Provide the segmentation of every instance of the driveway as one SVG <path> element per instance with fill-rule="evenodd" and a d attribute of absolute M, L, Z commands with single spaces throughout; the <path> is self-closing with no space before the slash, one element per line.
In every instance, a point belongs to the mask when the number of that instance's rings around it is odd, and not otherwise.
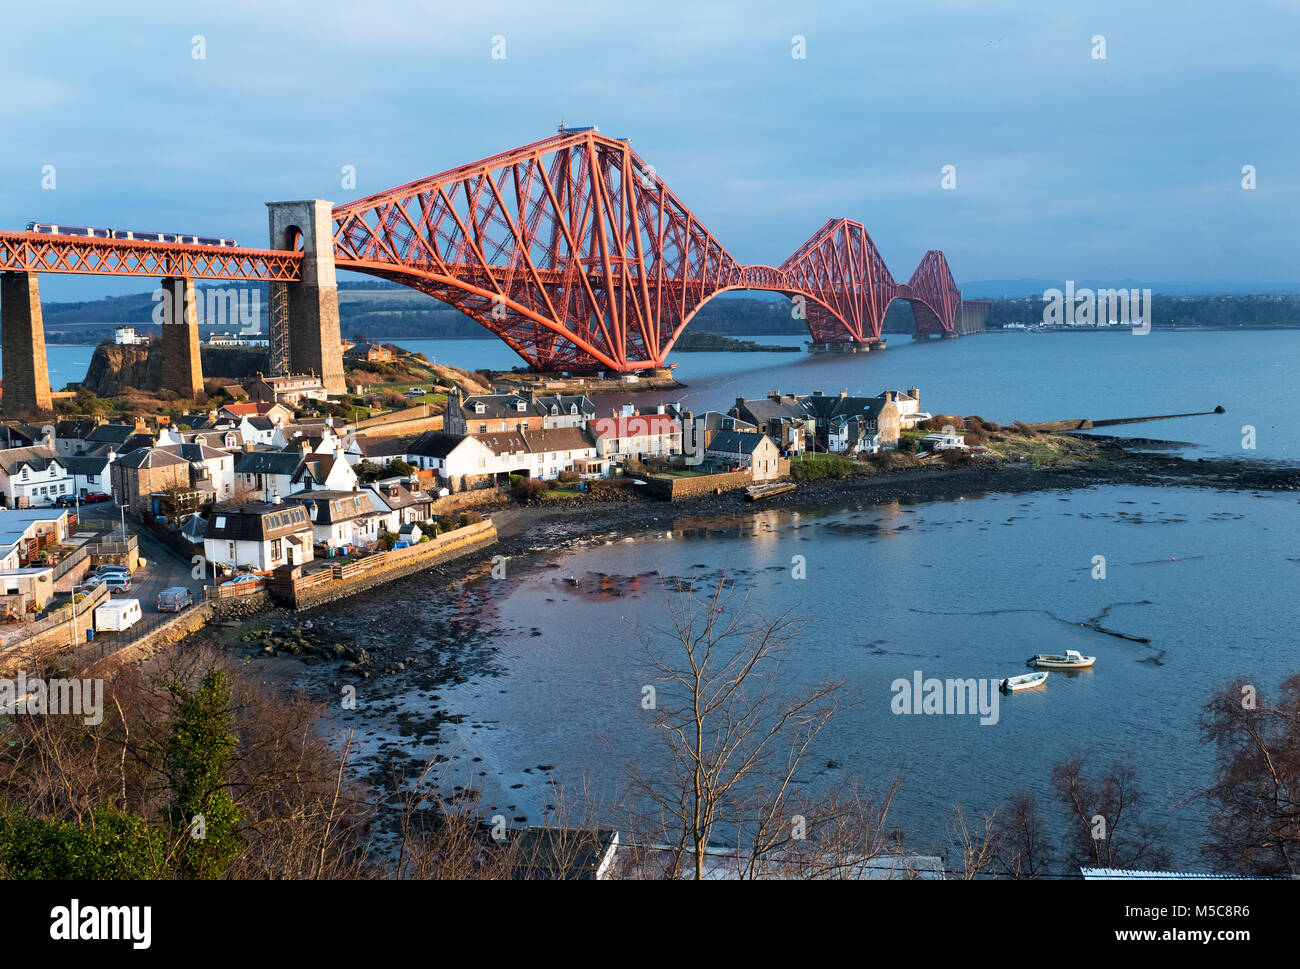
<path fill-rule="evenodd" d="M 128 533 L 137 536 L 139 556 L 147 563 L 131 575 L 132 585 L 129 592 L 121 594 L 115 598 L 138 598 L 144 614 L 157 613 L 157 596 L 163 589 L 173 586 L 182 586 L 190 590 L 197 603 L 202 601 L 202 580 L 193 578 L 191 562 L 157 539 L 149 529 L 137 525 L 128 520 L 126 525 Z M 116 507 L 109 503 L 82 506 L 82 519 L 98 521 L 117 526 L 120 520 Z M 104 540 L 113 540 L 107 534 Z"/>

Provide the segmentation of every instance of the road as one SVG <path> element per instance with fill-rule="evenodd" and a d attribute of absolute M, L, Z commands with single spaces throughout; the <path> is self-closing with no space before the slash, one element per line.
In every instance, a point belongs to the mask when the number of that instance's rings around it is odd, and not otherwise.
<path fill-rule="evenodd" d="M 128 520 L 127 532 L 137 536 L 140 556 L 147 564 L 133 573 L 130 592 L 120 594 L 117 598 L 137 598 L 144 614 L 157 613 L 157 596 L 163 589 L 174 586 L 183 586 L 190 590 L 197 603 L 202 601 L 202 580 L 192 577 L 192 564 L 153 536 L 149 529 L 136 526 Z M 117 507 L 109 503 L 82 506 L 81 513 L 82 520 L 110 523 L 117 530 L 120 520 Z M 105 536 L 105 540 L 112 540 L 112 536 Z"/>

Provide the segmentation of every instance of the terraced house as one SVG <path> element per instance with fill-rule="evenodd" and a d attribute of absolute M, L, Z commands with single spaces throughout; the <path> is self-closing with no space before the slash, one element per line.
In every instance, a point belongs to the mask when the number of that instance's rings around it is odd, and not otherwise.
<path fill-rule="evenodd" d="M 73 494 L 74 479 L 65 459 L 59 457 L 53 448 L 42 446 L 13 448 L 0 451 L 0 489 L 3 493 L 5 507 L 22 508 L 52 504 L 61 496 Z"/>
<path fill-rule="evenodd" d="M 458 435 L 494 434 L 509 431 L 553 429 L 569 427 L 584 427 L 596 414 L 594 403 L 584 395 L 559 395 L 535 396 L 531 389 L 517 394 L 497 394 L 462 397 L 458 392 L 449 396 L 444 417 L 444 431 Z"/>
<path fill-rule="evenodd" d="M 582 429 L 570 427 L 545 430 L 528 430 L 479 435 L 478 440 L 493 452 L 494 460 L 488 465 L 492 472 L 503 478 L 511 473 L 547 480 L 557 479 L 561 471 L 573 471 L 586 475 L 598 474 L 603 462 L 596 452 L 596 445 Z"/>
<path fill-rule="evenodd" d="M 498 394 L 463 397 L 456 393 L 449 395 L 444 416 L 444 431 L 456 435 L 482 435 L 544 428 L 545 415 L 541 407 L 527 397 L 516 394 Z"/>
<path fill-rule="evenodd" d="M 332 550 L 348 546 L 367 547 L 378 540 L 383 519 L 387 517 L 376 510 L 368 493 L 359 490 L 343 492 L 318 490 L 291 495 L 286 503 L 304 508 L 312 528 L 314 541 Z"/>

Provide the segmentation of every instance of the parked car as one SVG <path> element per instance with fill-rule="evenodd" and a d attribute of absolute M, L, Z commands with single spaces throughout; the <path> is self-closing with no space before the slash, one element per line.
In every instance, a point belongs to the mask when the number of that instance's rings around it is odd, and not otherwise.
<path fill-rule="evenodd" d="M 82 497 L 82 502 L 87 504 L 104 502 L 113 500 L 113 495 L 102 492 L 91 492 Z"/>
<path fill-rule="evenodd" d="M 104 566 L 100 566 L 90 572 L 87 577 L 130 576 L 130 570 L 122 566 L 117 566 L 108 565 Z"/>
<path fill-rule="evenodd" d="M 116 573 L 103 575 L 103 582 L 110 588 L 110 594 L 117 594 L 123 592 L 129 591 L 131 587 L 131 578 L 127 575 Z"/>
<path fill-rule="evenodd" d="M 262 576 L 256 574 L 246 573 L 237 576 L 225 584 L 236 584 L 261 580 Z"/>
<path fill-rule="evenodd" d="M 76 497 L 73 495 L 60 495 L 55 501 L 55 505 L 62 508 L 71 507 L 76 504 Z"/>
<path fill-rule="evenodd" d="M 184 587 L 168 587 L 158 594 L 157 607 L 160 612 L 178 612 L 193 605 L 194 600 L 190 591 Z"/>

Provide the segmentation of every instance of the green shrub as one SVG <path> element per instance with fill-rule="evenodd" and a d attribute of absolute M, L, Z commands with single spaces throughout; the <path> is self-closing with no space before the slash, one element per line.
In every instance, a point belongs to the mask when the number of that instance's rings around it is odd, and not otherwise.
<path fill-rule="evenodd" d="M 824 455 L 811 459 L 795 460 L 791 462 L 791 477 L 798 481 L 826 478 L 843 478 L 852 472 L 852 464 L 846 459 L 833 455 Z"/>

